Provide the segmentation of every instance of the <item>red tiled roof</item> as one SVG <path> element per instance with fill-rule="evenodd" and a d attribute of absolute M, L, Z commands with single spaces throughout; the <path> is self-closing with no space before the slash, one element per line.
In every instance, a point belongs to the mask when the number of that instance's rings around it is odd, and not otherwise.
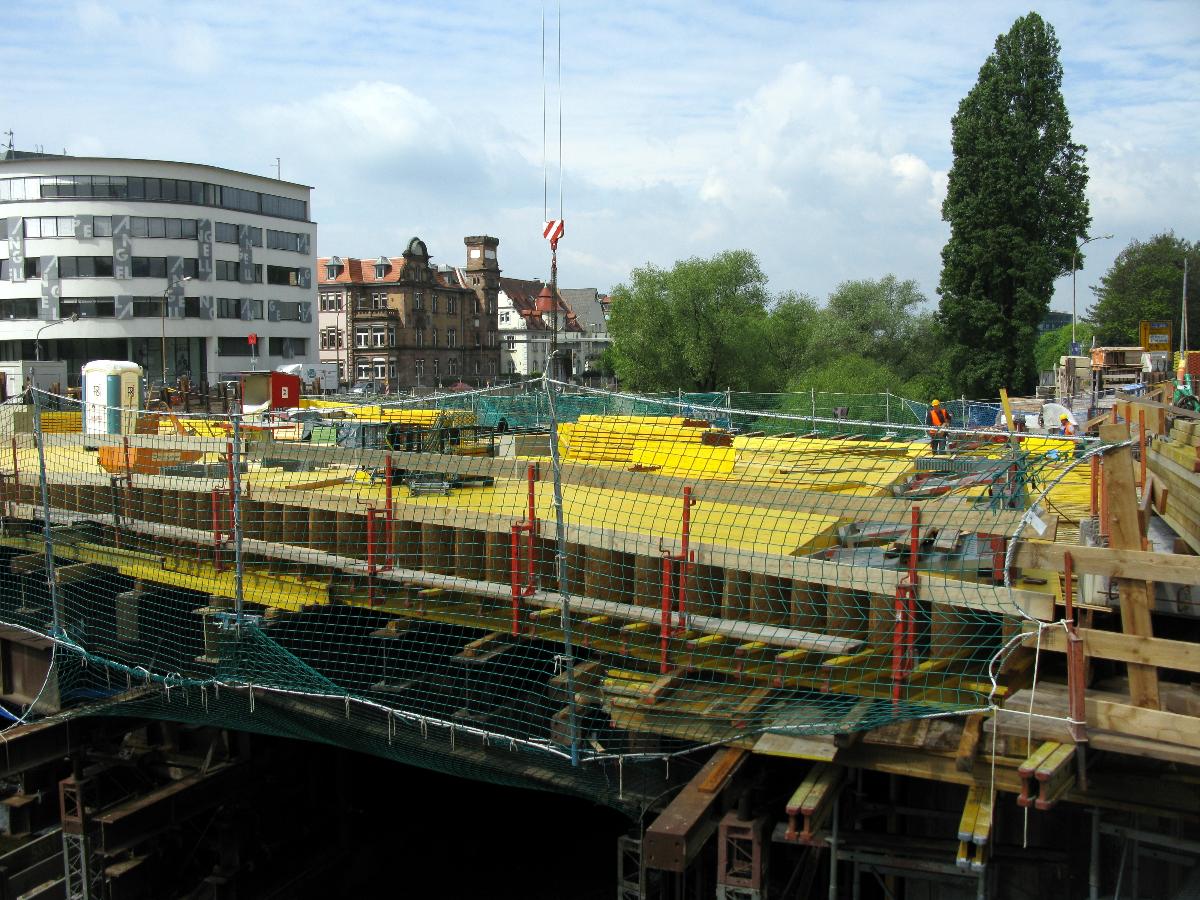
<path fill-rule="evenodd" d="M 539 280 L 530 280 L 500 277 L 500 288 L 509 298 L 514 309 L 527 320 L 527 326 L 532 329 L 542 329 L 549 330 L 549 325 L 542 320 L 536 308 L 538 296 L 545 287 L 545 283 Z M 557 297 L 559 310 L 564 316 L 564 331 L 582 331 L 573 314 L 566 305 L 559 293 Z"/>
<path fill-rule="evenodd" d="M 330 258 L 319 258 L 317 262 L 319 284 L 396 283 L 402 281 L 405 260 L 401 257 L 389 257 L 390 267 L 383 278 L 375 278 L 375 266 L 378 258 L 357 258 L 341 257 L 342 266 L 336 277 L 331 279 L 327 277 L 327 269 Z"/>

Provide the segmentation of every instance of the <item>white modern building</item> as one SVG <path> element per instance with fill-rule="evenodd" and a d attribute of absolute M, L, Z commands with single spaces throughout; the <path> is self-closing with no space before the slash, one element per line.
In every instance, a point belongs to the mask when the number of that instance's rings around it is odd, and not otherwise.
<path fill-rule="evenodd" d="M 44 359 L 66 361 L 69 385 L 77 386 L 82 364 L 95 359 L 123 359 L 140 363 L 151 383 L 186 375 L 195 383 L 218 381 L 225 374 L 317 360 L 315 263 L 316 227 L 309 216 L 311 187 L 200 164 L 152 160 L 58 156 L 7 151 L 0 170 L 0 361 Z"/>

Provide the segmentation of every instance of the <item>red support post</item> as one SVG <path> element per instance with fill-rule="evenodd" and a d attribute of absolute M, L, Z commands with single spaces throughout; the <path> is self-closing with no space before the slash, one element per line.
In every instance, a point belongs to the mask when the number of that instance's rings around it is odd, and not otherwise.
<path fill-rule="evenodd" d="M 1073 589 L 1073 557 L 1068 551 L 1064 556 L 1064 600 L 1067 635 L 1068 693 L 1069 732 L 1076 743 L 1086 741 L 1086 704 L 1085 700 L 1086 680 L 1086 670 L 1083 639 L 1079 635 L 1075 619 Z"/>
<path fill-rule="evenodd" d="M 662 562 L 661 597 L 660 652 L 660 674 L 666 674 L 669 670 L 669 663 L 668 658 L 671 627 L 671 604 L 672 568 L 672 558 L 668 555 L 664 555 Z"/>
<path fill-rule="evenodd" d="M 533 595 L 536 589 L 536 539 L 538 531 L 536 513 L 536 467 L 532 464 L 527 467 L 528 491 L 528 501 L 526 521 L 514 523 L 511 528 L 511 547 L 510 570 L 512 606 L 512 635 L 520 634 L 522 598 Z M 522 579 L 521 552 L 521 542 L 520 537 L 523 532 L 526 536 L 525 547 L 525 571 Z"/>
<path fill-rule="evenodd" d="M 897 586 L 894 603 L 895 622 L 893 632 L 892 663 L 892 699 L 894 704 L 900 701 L 903 691 L 903 683 L 912 672 L 915 654 L 916 626 L 916 602 L 919 583 L 918 563 L 920 544 L 920 506 L 913 504 L 911 515 L 910 541 L 907 573 L 905 579 Z"/>

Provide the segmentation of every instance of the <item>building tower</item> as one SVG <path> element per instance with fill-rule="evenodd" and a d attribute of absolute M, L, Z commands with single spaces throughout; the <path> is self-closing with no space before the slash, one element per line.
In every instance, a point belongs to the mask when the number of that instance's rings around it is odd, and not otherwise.
<path fill-rule="evenodd" d="M 467 248 L 467 263 L 465 273 L 467 286 L 476 293 L 474 316 L 464 316 L 464 332 L 469 334 L 469 327 L 474 329 L 473 339 L 482 359 L 481 371 L 471 373 L 477 378 L 494 379 L 500 371 L 500 349 L 497 335 L 498 321 L 497 311 L 500 282 L 500 271 L 497 255 L 498 239 L 487 235 L 477 235 L 464 237 L 464 243 Z"/>

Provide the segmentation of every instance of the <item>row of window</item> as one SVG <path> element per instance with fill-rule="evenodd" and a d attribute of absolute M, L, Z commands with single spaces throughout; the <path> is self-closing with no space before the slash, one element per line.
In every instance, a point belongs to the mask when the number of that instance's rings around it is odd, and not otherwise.
<path fill-rule="evenodd" d="M 112 216 L 43 216 L 23 218 L 24 236 L 28 238 L 67 238 L 112 237 Z M 131 235 L 136 238 L 195 239 L 198 235 L 198 220 L 185 218 L 130 216 Z M 304 234 L 266 229 L 266 248 L 307 253 L 308 236 Z M 214 228 L 214 239 L 218 242 L 238 244 L 238 225 L 229 223 L 217 222 Z M 251 226 L 249 230 L 251 246 L 264 247 L 264 228 Z M 88 228 L 90 223 L 91 234 L 79 232 Z"/>
<path fill-rule="evenodd" d="M 355 327 L 354 346 L 359 349 L 374 347 L 395 347 L 397 331 L 395 326 L 376 325 Z M 343 332 L 339 329 L 330 327 L 320 330 L 320 349 L 341 349 L 344 345 Z M 453 349 L 458 347 L 456 328 L 447 328 L 445 337 L 447 349 Z M 426 344 L 425 329 L 414 329 L 414 343 L 417 348 L 424 348 Z M 438 348 L 438 329 L 431 329 L 429 347 Z M 496 347 L 495 333 L 488 333 L 485 343 L 488 348 Z M 481 332 L 475 332 L 475 348 L 481 348 Z M 513 343 L 510 337 L 507 349 L 513 350 Z"/>
<path fill-rule="evenodd" d="M 359 310 L 388 309 L 389 305 L 389 294 L 385 291 L 376 291 L 358 295 L 355 299 L 355 308 Z M 341 312 L 344 308 L 344 298 L 342 293 L 322 292 L 319 297 L 320 310 L 326 312 Z M 457 297 L 453 294 L 444 296 L 446 314 L 457 315 Z M 423 292 L 415 291 L 412 298 L 414 311 L 424 310 L 425 302 Z M 476 298 L 469 298 L 468 314 L 480 315 L 484 305 Z M 436 293 L 430 295 L 430 312 L 437 313 L 443 296 Z M 486 310 L 488 315 L 496 313 L 495 299 L 489 299 L 486 304 Z"/>
<path fill-rule="evenodd" d="M 72 278 L 114 278 L 114 262 L 112 256 L 58 256 L 59 277 L 65 279 Z M 133 256 L 131 260 L 131 277 L 167 278 L 167 257 L 151 257 Z M 295 267 L 266 266 L 266 283 L 278 286 L 303 286 L 308 270 Z M 240 272 L 238 260 L 216 260 L 214 268 L 215 280 L 238 282 Z M 35 279 L 41 276 L 41 257 L 25 257 L 24 278 Z M 198 258 L 182 258 L 182 270 L 180 277 L 199 277 Z M 0 261 L 0 281 L 10 280 L 9 260 L 4 259 Z M 263 283 L 264 266 L 254 263 L 252 283 Z"/>
<path fill-rule="evenodd" d="M 81 318 L 114 318 L 116 314 L 116 299 L 112 297 L 92 297 L 82 298 L 62 297 L 59 302 L 59 315 L 65 318 L 77 313 Z M 215 297 L 215 317 L 219 319 L 260 320 L 264 319 L 264 301 L 260 299 Z M 14 298 L 0 300 L 0 320 L 38 319 L 38 298 Z M 163 296 L 132 296 L 132 318 L 161 318 L 166 314 Z M 305 321 L 308 303 L 278 300 L 275 305 L 278 321 Z M 201 297 L 188 295 L 184 300 L 184 318 L 201 318 Z"/>
<path fill-rule="evenodd" d="M 356 375 L 358 380 L 388 380 L 395 381 L 397 377 L 397 367 L 394 361 L 376 359 L 378 360 L 359 360 L 356 364 Z M 414 364 L 414 373 L 418 381 L 426 375 L 425 359 L 417 359 Z M 457 376 L 459 372 L 458 359 L 447 359 L 446 376 Z M 439 360 L 435 358 L 431 362 L 429 374 L 434 380 L 441 377 Z M 494 360 L 487 360 L 486 373 L 493 377 L 496 373 L 496 365 Z M 481 374 L 480 360 L 472 360 L 473 374 L 477 376 Z M 339 374 L 342 369 L 339 363 Z"/>
<path fill-rule="evenodd" d="M 257 213 L 295 220 L 308 220 L 307 201 L 203 182 L 165 178 L 148 178 L 127 176 L 77 175 L 56 176 L 0 179 L 0 202 L 69 198 L 100 199 L 120 199 L 185 203 Z"/>
<path fill-rule="evenodd" d="M 267 340 L 267 355 L 285 358 L 292 358 L 296 356 L 305 356 L 307 351 L 307 338 L 272 337 Z M 246 337 L 217 337 L 217 355 L 225 357 L 251 357 L 262 353 L 261 343 L 257 347 L 250 345 Z"/>

